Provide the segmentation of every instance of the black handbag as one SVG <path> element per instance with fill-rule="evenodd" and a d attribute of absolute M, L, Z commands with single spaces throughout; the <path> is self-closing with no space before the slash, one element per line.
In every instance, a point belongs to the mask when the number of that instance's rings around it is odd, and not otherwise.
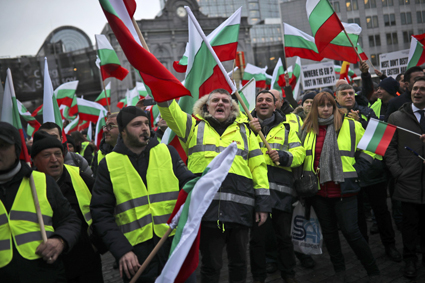
<path fill-rule="evenodd" d="M 314 172 L 310 171 L 301 171 L 301 173 L 299 177 L 295 179 L 294 185 L 297 195 L 301 197 L 310 197 L 315 195 L 318 191 L 318 178 L 316 174 Z M 302 170 L 302 166 L 300 169 Z"/>

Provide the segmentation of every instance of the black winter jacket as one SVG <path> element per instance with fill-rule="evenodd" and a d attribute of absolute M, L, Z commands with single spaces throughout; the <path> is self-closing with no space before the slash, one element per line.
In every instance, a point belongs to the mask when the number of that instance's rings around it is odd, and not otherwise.
<path fill-rule="evenodd" d="M 116 203 L 116 199 L 114 194 L 110 176 L 105 159 L 100 162 L 97 172 L 96 180 L 93 188 L 91 206 L 91 211 L 94 227 L 101 237 L 111 253 L 118 260 L 127 253 L 134 250 L 132 246 L 116 224 L 114 213 Z M 115 152 L 128 155 L 130 161 L 146 185 L 146 175 L 149 162 L 149 151 L 155 146 L 159 144 L 155 138 L 150 138 L 149 143 L 143 152 L 139 155 L 131 151 L 124 143 L 120 135 L 113 151 Z M 193 173 L 187 169 L 174 147 L 168 146 L 172 160 L 174 173 L 179 180 L 179 187 L 182 188 L 184 184 L 195 177 Z"/>
<path fill-rule="evenodd" d="M 405 149 L 406 145 L 423 157 L 425 154 L 425 144 L 416 136 L 410 133 L 397 129 L 387 150 L 385 156 L 385 162 L 395 180 L 395 190 L 393 198 L 404 202 L 423 204 L 425 203 L 425 165 L 421 159 Z M 412 110 L 412 103 L 405 103 L 399 110 L 390 115 L 388 123 L 405 128 L 414 132 L 424 134 L 418 121 Z"/>

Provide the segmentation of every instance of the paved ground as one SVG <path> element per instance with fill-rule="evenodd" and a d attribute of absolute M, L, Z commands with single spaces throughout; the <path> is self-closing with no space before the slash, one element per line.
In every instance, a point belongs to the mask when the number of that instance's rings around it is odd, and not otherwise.
<path fill-rule="evenodd" d="M 370 235 L 370 245 L 377 262 L 382 275 L 382 279 L 384 283 L 425 282 L 425 267 L 419 264 L 418 277 L 413 281 L 406 279 L 402 276 L 401 270 L 404 265 L 403 262 L 399 263 L 392 262 L 386 257 L 384 249 L 380 241 L 379 234 L 374 235 Z M 300 283 L 332 282 L 334 273 L 329 256 L 324 248 L 324 253 L 319 256 L 313 256 L 317 264 L 315 268 L 310 270 L 303 268 L 297 264 L 296 271 L 296 278 Z M 346 262 L 347 273 L 349 276 L 349 282 L 367 282 L 367 274 L 341 234 L 342 246 Z M 123 282 L 119 277 L 119 271 L 112 269 L 113 257 L 108 253 L 102 257 L 104 276 L 105 283 L 112 283 Z M 274 283 L 283 282 L 278 271 L 268 276 L 266 282 Z M 401 233 L 396 230 L 396 240 L 397 248 L 401 253 L 402 247 Z M 225 266 L 222 271 L 221 278 L 221 282 L 228 283 L 227 274 L 228 268 Z M 251 274 L 248 270 L 248 278 L 247 283 L 253 283 Z M 199 283 L 199 266 L 197 272 Z"/>

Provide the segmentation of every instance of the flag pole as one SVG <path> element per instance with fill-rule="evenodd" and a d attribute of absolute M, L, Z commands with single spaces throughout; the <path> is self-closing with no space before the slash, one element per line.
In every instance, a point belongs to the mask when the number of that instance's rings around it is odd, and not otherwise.
<path fill-rule="evenodd" d="M 358 53 L 358 52 L 353 43 L 348 35 L 348 33 L 347 33 L 345 28 L 344 27 L 344 32 L 349 41 L 353 48 L 361 63 L 363 61 Z"/>
<path fill-rule="evenodd" d="M 141 32 L 135 19 L 133 18 L 132 17 L 132 22 L 135 29 L 138 35 L 138 36 L 143 48 L 145 48 L 149 53 L 150 51 L 144 38 Z"/>
<path fill-rule="evenodd" d="M 285 63 L 284 70 L 288 68 L 287 63 L 287 59 L 285 50 L 285 46 L 284 33 L 285 35 L 284 29 L 284 25 L 282 21 L 281 22 L 281 31 L 282 37 L 283 51 Z M 281 5 L 279 5 L 279 11 L 280 19 L 282 19 L 281 9 Z"/>
<path fill-rule="evenodd" d="M 105 84 L 102 74 L 101 69 L 99 69 L 102 82 L 103 88 L 105 95 L 106 100 L 108 109 L 108 112 L 111 112 L 110 107 L 105 86 Z M 97 43 L 97 37 L 96 40 L 96 46 L 99 53 L 98 41 Z"/>
<path fill-rule="evenodd" d="M 168 237 L 174 229 L 170 227 L 169 227 L 165 234 L 164 235 L 154 248 L 133 277 L 130 282 L 131 283 L 135 283 L 140 276 L 146 268 L 157 253 L 167 239 Z"/>
<path fill-rule="evenodd" d="M 205 44 L 214 58 L 221 71 L 227 82 L 232 88 L 232 92 L 234 92 L 236 97 L 243 108 L 250 121 L 254 120 L 250 112 L 246 106 L 239 93 L 237 89 L 231 80 L 213 49 L 210 44 L 203 31 L 193 14 L 189 6 L 184 6 L 184 7 L 188 13 L 188 15 L 192 21 L 197 30 L 199 34 L 202 38 Z M 273 151 L 266 139 L 263 133 L 259 130 L 259 135 L 262 141 L 267 148 L 268 151 Z M 274 163 L 279 166 L 280 164 L 278 161 Z"/>
<path fill-rule="evenodd" d="M 43 242 L 44 243 L 48 242 L 47 241 L 47 236 L 44 224 L 44 220 L 43 220 L 39 202 L 37 193 L 34 180 L 34 179 L 32 172 L 29 178 L 30 184 L 30 185 L 36 211 L 38 221 L 40 226 L 40 230 Z M 8 67 L 7 72 L 7 77 L 10 87 L 12 98 L 15 97 L 16 100 L 16 97 L 13 82 L 12 75 L 10 70 Z M 26 163 L 31 167 L 30 161 Z"/>
<path fill-rule="evenodd" d="M 422 135 L 413 131 L 397 126 L 394 125 L 396 128 L 404 131 L 418 136 L 421 137 Z"/>

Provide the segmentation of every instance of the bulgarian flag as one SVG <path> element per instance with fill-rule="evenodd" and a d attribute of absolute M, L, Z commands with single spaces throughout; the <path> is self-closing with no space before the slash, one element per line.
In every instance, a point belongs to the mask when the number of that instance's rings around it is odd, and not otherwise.
<path fill-rule="evenodd" d="M 136 87 L 131 90 L 127 90 L 126 95 L 126 105 L 124 106 L 135 106 L 140 99 L 140 97 L 139 93 L 137 89 L 137 87 Z"/>
<path fill-rule="evenodd" d="M 281 58 L 280 57 L 275 67 L 273 72 L 271 85 L 271 89 L 280 90 L 286 85 L 285 78 L 285 73 L 282 62 Z"/>
<path fill-rule="evenodd" d="M 82 122 L 78 125 L 77 129 L 78 131 L 82 131 L 88 128 L 90 124 L 90 122 L 88 121 L 79 121 Z"/>
<path fill-rule="evenodd" d="M 92 127 L 92 123 L 90 121 L 87 133 L 87 140 L 92 141 L 93 141 L 92 133 L 93 131 Z"/>
<path fill-rule="evenodd" d="M 100 68 L 103 81 L 110 77 L 114 77 L 122 81 L 127 75 L 129 71 L 121 66 L 119 59 L 116 53 L 109 42 L 105 35 L 101 34 L 102 35 L 95 35 L 96 40 L 98 49 L 98 56 L 100 60 Z"/>
<path fill-rule="evenodd" d="M 157 105 L 151 105 L 146 107 L 146 111 L 148 111 L 150 115 L 150 121 L 151 127 L 152 129 L 157 122 L 159 115 L 160 114 L 159 109 Z"/>
<path fill-rule="evenodd" d="M 221 62 L 232 60 L 236 59 L 236 53 L 238 44 L 238 40 L 242 7 L 240 7 L 233 15 L 224 22 L 208 35 L 207 39 L 210 44 L 213 48 L 218 57 Z M 188 60 L 188 55 L 189 51 L 187 46 L 183 57 L 180 61 L 175 61 L 173 64 L 174 69 L 178 72 L 185 73 L 187 68 Z"/>
<path fill-rule="evenodd" d="M 316 61 L 320 61 L 324 59 L 318 52 L 318 50 L 314 38 L 306 33 L 288 24 L 283 23 L 284 31 L 284 41 L 285 57 L 291 57 L 298 56 L 302 58 L 311 60 Z"/>
<path fill-rule="evenodd" d="M 173 230 L 177 225 L 177 229 L 172 244 L 169 257 L 160 275 L 154 283 L 168 283 L 170 282 L 181 283 L 185 282 L 192 273 L 196 270 L 199 260 L 200 227 L 203 216 L 210 205 L 222 183 L 226 177 L 230 169 L 237 152 L 237 147 L 235 141 L 222 152 L 214 158 L 204 170 L 201 177 L 198 177 L 186 183 L 180 192 L 174 210 L 167 222 Z"/>
<path fill-rule="evenodd" d="M 365 53 L 359 43 L 357 43 L 357 51 L 360 56 L 361 57 L 363 61 L 367 61 L 368 59 L 367 55 Z"/>
<path fill-rule="evenodd" d="M 239 93 L 242 99 L 247 107 L 249 111 L 251 111 L 255 109 L 256 101 L 256 85 L 255 80 L 253 77 L 250 81 L 243 86 Z M 239 102 L 240 108 L 242 111 L 242 107 L 240 103 Z"/>
<path fill-rule="evenodd" d="M 79 81 L 70 81 L 72 82 L 68 82 L 61 85 L 55 89 L 54 94 L 56 98 L 58 106 L 65 105 L 69 107 L 71 107 L 72 106 L 78 84 Z"/>
<path fill-rule="evenodd" d="M 411 43 L 409 52 L 408 63 L 406 69 L 408 69 L 415 66 L 419 66 L 425 63 L 425 52 L 424 45 L 423 45 L 414 37 L 411 38 Z"/>
<path fill-rule="evenodd" d="M 256 87 L 263 89 L 266 88 L 266 75 L 267 65 L 265 68 L 261 68 L 248 63 L 245 68 L 242 80 L 242 85 L 245 85 L 251 78 L 255 78 L 256 83 Z"/>
<path fill-rule="evenodd" d="M 70 122 L 65 128 L 64 130 L 65 134 L 67 134 L 71 133 L 75 131 L 77 131 L 79 123 L 80 123 L 79 116 L 78 114 L 75 119 Z"/>
<path fill-rule="evenodd" d="M 306 10 L 308 19 L 317 48 L 320 54 L 331 42 L 335 37 L 337 37 L 344 28 L 341 22 L 332 7 L 328 0 L 306 0 Z"/>
<path fill-rule="evenodd" d="M 132 21 L 133 16 L 136 9 L 136 4 L 135 0 L 99 0 L 100 4 L 111 27 L 128 60 L 138 70 L 143 81 L 151 91 L 154 98 L 157 102 L 163 102 L 184 96 L 190 96 L 190 92 L 166 69 L 164 65 L 160 62 L 148 51 L 143 48 L 140 41 Z"/>
<path fill-rule="evenodd" d="M 425 46 L 425 33 L 417 35 L 411 35 L 418 40 L 421 44 Z"/>
<path fill-rule="evenodd" d="M 288 67 L 289 83 L 293 91 L 295 89 L 300 77 L 301 73 L 301 61 L 300 57 L 297 57 L 295 64 L 292 71 L 292 67 L 291 65 L 289 69 Z"/>
<path fill-rule="evenodd" d="M 111 82 L 109 82 L 105 88 L 105 90 L 102 91 L 96 99 L 95 102 L 96 102 L 103 106 L 106 106 L 111 104 Z M 105 95 L 105 91 L 106 89 L 106 94 Z"/>
<path fill-rule="evenodd" d="M 124 98 L 122 99 L 118 102 L 116 106 L 120 109 L 121 109 L 127 104 L 127 100 L 128 99 Z"/>
<path fill-rule="evenodd" d="M 366 129 L 364 134 L 359 143 L 357 147 L 360 149 L 370 151 L 382 156 L 384 156 L 386 151 L 397 128 L 396 126 L 392 125 L 376 119 L 375 118 L 371 118 Z"/>
<path fill-rule="evenodd" d="M 144 83 L 142 82 L 136 82 L 136 87 L 140 97 L 147 97 L 145 96 L 149 95 L 149 93 Z"/>
<path fill-rule="evenodd" d="M 31 133 L 30 134 L 27 130 L 27 134 L 30 136 L 39 129 L 41 125 L 40 124 L 31 114 L 24 106 L 20 101 L 16 99 L 18 111 L 20 115 L 28 124 L 32 129 Z"/>
<path fill-rule="evenodd" d="M 193 97 L 181 97 L 179 100 L 179 105 L 183 111 L 189 114 L 192 114 L 193 106 L 198 99 L 208 94 L 212 91 L 219 88 L 225 89 L 231 93 L 235 89 L 233 85 L 229 85 L 226 79 L 227 73 L 223 74 L 213 55 L 210 51 L 196 28 L 197 22 L 193 22 L 189 16 L 188 21 L 189 39 L 187 47 L 187 57 L 188 59 L 184 85 L 191 93 Z M 183 161 L 187 161 L 187 156 L 176 135 L 168 128 L 164 134 L 162 141 L 175 147 Z M 238 10 L 226 20 L 228 26 L 239 25 L 240 21 L 240 10 Z M 188 12 L 191 13 L 190 9 Z"/>
<path fill-rule="evenodd" d="M 95 140 L 94 142 L 98 150 L 99 150 L 100 144 L 103 137 L 104 129 L 103 131 L 103 126 L 106 126 L 106 119 L 105 112 L 101 112 L 99 116 L 99 118 L 96 124 L 95 135 Z"/>
<path fill-rule="evenodd" d="M 103 112 L 107 112 L 105 108 L 103 106 L 96 102 L 86 100 L 82 98 L 77 98 L 78 107 L 79 111 L 79 119 L 83 121 L 87 121 L 95 123 L 97 123 L 99 117 L 102 111 Z"/>
<path fill-rule="evenodd" d="M 330 59 L 341 61 L 347 61 L 354 64 L 358 62 L 359 60 L 357 53 L 352 46 L 343 30 L 332 40 L 330 44 L 325 47 L 320 53 L 324 57 Z M 342 23 L 349 37 L 356 47 L 358 40 L 360 34 L 362 30 L 358 24 L 354 23 Z"/>
<path fill-rule="evenodd" d="M 7 75 L 5 84 L 5 88 L 3 96 L 3 101 L 1 115 L 1 121 L 6 122 L 12 125 L 17 129 L 18 129 L 20 134 L 21 142 L 22 149 L 20 154 L 19 159 L 24 161 L 30 164 L 30 159 L 26 145 L 24 134 L 22 126 L 15 93 L 12 76 L 10 69 L 8 67 L 7 71 Z"/>
<path fill-rule="evenodd" d="M 43 123 L 48 122 L 52 122 L 57 124 L 61 129 L 63 128 L 62 117 L 59 109 L 58 104 L 55 98 L 52 84 L 49 73 L 48 67 L 47 58 L 45 58 L 44 79 L 43 105 Z"/>
<path fill-rule="evenodd" d="M 272 76 L 266 73 L 265 76 L 266 74 L 266 89 L 270 89 L 271 88 Z"/>

